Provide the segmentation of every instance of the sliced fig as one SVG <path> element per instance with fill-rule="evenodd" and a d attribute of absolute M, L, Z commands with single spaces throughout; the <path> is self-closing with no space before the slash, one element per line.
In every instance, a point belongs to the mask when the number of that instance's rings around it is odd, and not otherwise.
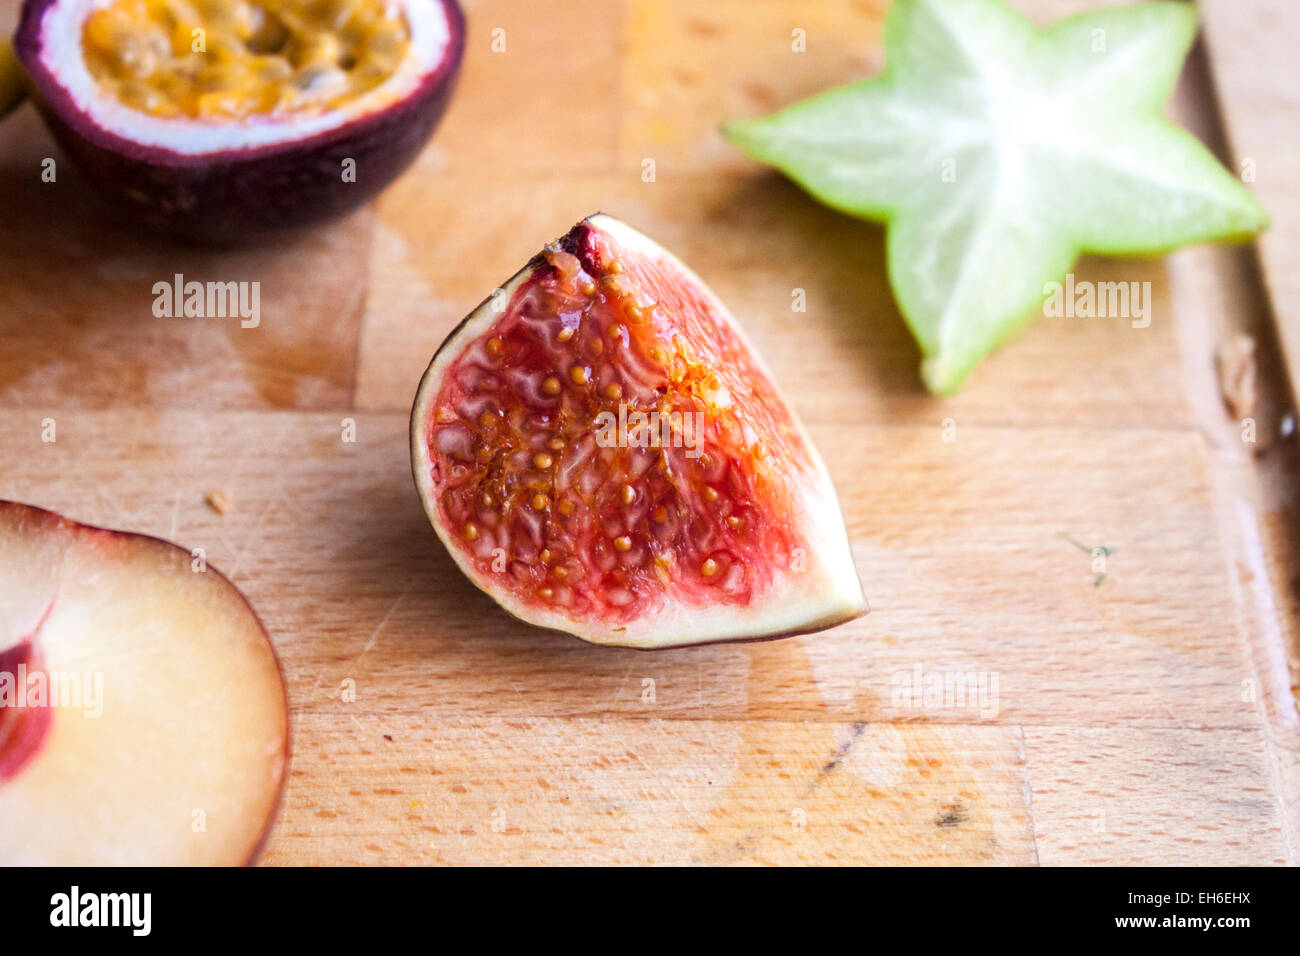
<path fill-rule="evenodd" d="M 350 211 L 376 194 L 412 162 L 440 119 L 453 88 L 464 46 L 464 19 L 455 0 L 97 0 L 25 0 L 14 48 L 34 87 L 37 103 L 63 148 L 106 197 L 120 201 L 147 223 L 195 239 L 225 242 L 243 240 Z"/>
<path fill-rule="evenodd" d="M 413 471 L 427 514 L 447 549 L 468 578 L 518 618 L 602 644 L 648 648 L 783 636 L 828 628 L 864 613 L 865 604 L 837 500 L 825 466 L 764 366 L 722 303 L 689 269 L 647 237 L 612 217 L 595 214 L 548 247 L 464 320 L 438 349 L 420 385 L 411 424 Z"/>
<path fill-rule="evenodd" d="M 287 704 L 279 667 L 265 631 L 239 591 L 213 568 L 196 565 L 191 553 L 152 537 L 85 526 L 35 507 L 0 500 L 0 822 L 0 865 L 233 865 L 252 862 L 267 834 L 281 793 L 288 750 Z"/>

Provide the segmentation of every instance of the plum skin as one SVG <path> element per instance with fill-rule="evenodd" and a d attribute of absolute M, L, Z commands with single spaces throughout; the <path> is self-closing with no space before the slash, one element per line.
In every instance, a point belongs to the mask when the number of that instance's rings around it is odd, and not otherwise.
<path fill-rule="evenodd" d="M 14 42 L 15 54 L 30 78 L 36 105 L 60 146 L 97 192 L 135 220 L 154 229 L 195 242 L 231 245 L 252 241 L 316 222 L 337 218 L 367 203 L 413 163 L 438 124 L 453 94 L 465 45 L 465 18 L 456 0 L 442 0 L 449 29 L 448 46 L 442 63 L 402 100 L 339 127 L 300 140 L 290 139 L 260 147 L 187 155 L 144 144 L 98 126 L 81 111 L 41 59 L 41 21 L 46 10 L 60 0 L 26 0 Z M 343 182 L 342 161 L 356 160 L 356 182 Z"/>

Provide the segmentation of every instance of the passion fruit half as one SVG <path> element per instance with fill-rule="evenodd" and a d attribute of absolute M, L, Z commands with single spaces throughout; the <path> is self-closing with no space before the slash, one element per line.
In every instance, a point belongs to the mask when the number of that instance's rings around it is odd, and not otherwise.
<path fill-rule="evenodd" d="M 234 242 L 336 216 L 362 205 L 408 167 L 437 126 L 452 92 L 464 46 L 464 18 L 455 0 L 26 0 L 13 47 L 29 77 L 37 103 L 64 150 L 104 196 L 119 201 L 146 224 L 199 240 Z"/>
<path fill-rule="evenodd" d="M 437 351 L 420 385 L 411 422 L 413 471 L 427 514 L 448 551 L 469 578 L 518 618 L 602 644 L 648 648 L 774 637 L 820 630 L 859 616 L 867 610 L 835 493 L 823 462 L 773 380 L 723 304 L 694 273 L 650 239 L 612 217 L 595 214 L 548 247 L 464 320 Z"/>

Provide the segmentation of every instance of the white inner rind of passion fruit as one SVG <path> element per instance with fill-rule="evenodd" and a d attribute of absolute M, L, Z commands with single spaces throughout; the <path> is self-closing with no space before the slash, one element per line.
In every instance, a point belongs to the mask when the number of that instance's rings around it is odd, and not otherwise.
<path fill-rule="evenodd" d="M 443 4 L 426 0 L 393 0 L 394 13 L 404 17 L 411 36 L 404 57 L 390 75 L 375 86 L 316 115 L 297 113 L 254 113 L 239 117 L 154 117 L 120 101 L 89 72 L 83 47 L 83 32 L 88 16 L 105 5 L 99 0 L 63 0 L 46 10 L 41 25 L 41 61 L 72 98 L 75 106 L 101 128 L 141 144 L 190 155 L 267 146 L 287 140 L 299 140 L 340 127 L 356 119 L 381 110 L 414 93 L 423 78 L 438 68 L 448 53 L 451 31 Z"/>

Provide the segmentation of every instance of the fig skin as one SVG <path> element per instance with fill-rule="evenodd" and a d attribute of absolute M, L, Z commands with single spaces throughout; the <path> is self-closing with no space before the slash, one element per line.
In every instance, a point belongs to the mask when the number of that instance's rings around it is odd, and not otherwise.
<path fill-rule="evenodd" d="M 102 196 L 142 225 L 201 244 L 232 245 L 254 242 L 306 225 L 340 217 L 367 203 L 411 165 L 436 128 L 454 91 L 465 46 L 465 18 L 456 0 L 442 0 L 450 34 L 444 62 L 402 100 L 336 128 L 306 138 L 247 148 L 188 155 L 138 142 L 99 126 L 79 108 L 41 59 L 40 25 L 45 11 L 59 0 L 26 0 L 14 42 L 15 55 L 29 75 L 35 104 L 64 152 Z M 356 182 L 342 181 L 342 161 L 348 157 L 356 161 Z"/>

